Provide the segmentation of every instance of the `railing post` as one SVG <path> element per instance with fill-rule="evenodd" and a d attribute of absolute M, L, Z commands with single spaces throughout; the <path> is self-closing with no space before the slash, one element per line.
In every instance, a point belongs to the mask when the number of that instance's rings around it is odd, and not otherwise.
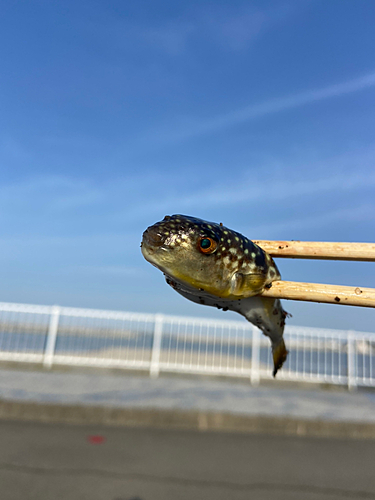
<path fill-rule="evenodd" d="M 55 351 L 56 340 L 57 336 L 58 326 L 60 314 L 60 309 L 57 305 L 52 308 L 50 319 L 45 350 L 43 364 L 47 368 L 51 368 Z"/>
<path fill-rule="evenodd" d="M 250 381 L 253 386 L 258 386 L 260 381 L 260 373 L 259 369 L 260 361 L 260 331 L 257 327 L 252 327 L 252 349 L 251 364 L 251 368 Z"/>
<path fill-rule="evenodd" d="M 160 313 L 155 316 L 154 333 L 152 351 L 150 367 L 150 378 L 157 378 L 159 375 L 160 368 L 159 364 L 161 347 L 162 336 L 163 322 L 163 317 Z"/>
<path fill-rule="evenodd" d="M 348 347 L 347 351 L 348 367 L 348 390 L 355 390 L 357 387 L 357 382 L 356 377 L 357 379 L 356 360 L 356 342 L 355 333 L 352 331 L 348 331 L 348 339 L 347 343 Z"/>

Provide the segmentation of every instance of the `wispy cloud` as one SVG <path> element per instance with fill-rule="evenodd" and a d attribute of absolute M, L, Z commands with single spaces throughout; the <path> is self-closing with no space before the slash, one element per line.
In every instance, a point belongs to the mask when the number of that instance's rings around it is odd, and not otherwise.
<path fill-rule="evenodd" d="M 148 135 L 148 138 L 153 136 L 157 140 L 163 142 L 176 142 L 211 133 L 266 116 L 332 98 L 336 98 L 371 88 L 375 87 L 375 71 L 357 78 L 318 89 L 314 89 L 288 96 L 267 101 L 257 105 L 251 105 L 235 111 L 216 116 L 212 118 L 202 119 L 187 117 L 180 126 L 176 125 L 173 129 L 168 128 Z"/>
<path fill-rule="evenodd" d="M 193 9 L 186 8 L 184 16 L 166 18 L 161 22 L 156 21 L 140 23 L 130 19 L 113 19 L 104 27 L 106 36 L 114 37 L 118 44 L 127 50 L 131 39 L 133 47 L 139 49 L 147 47 L 148 51 L 158 51 L 170 56 L 176 56 L 196 51 L 198 46 L 200 51 L 203 44 L 212 44 L 228 51 L 235 51 L 247 49 L 253 41 L 276 24 L 283 21 L 291 14 L 292 10 L 288 3 L 283 3 L 275 8 L 258 8 L 252 5 L 236 6 L 215 5 L 214 9 L 206 6 Z M 97 33 L 97 24 L 94 29 Z"/>
<path fill-rule="evenodd" d="M 287 19 L 296 8 L 292 9 L 287 3 L 280 3 L 277 7 L 260 9 L 252 5 L 247 4 L 246 6 L 239 8 L 235 8 L 232 3 L 231 7 L 215 5 L 215 9 L 201 13 L 199 27 L 202 33 L 209 31 L 210 38 L 227 50 L 240 50 L 247 49 L 254 40 L 277 24 Z"/>
<path fill-rule="evenodd" d="M 346 204 L 350 196 L 351 202 L 357 206 L 370 200 L 375 186 L 375 150 L 370 150 L 357 154 L 337 156 L 325 161 L 312 161 L 306 158 L 304 162 L 285 160 L 274 167 L 266 161 L 253 166 L 251 170 L 245 167 L 233 166 L 229 173 L 222 171 L 219 176 L 208 176 L 204 182 L 196 182 L 197 173 L 195 169 L 184 177 L 184 188 L 181 190 L 181 176 L 179 172 L 161 177 L 132 174 L 122 178 L 109 180 L 100 184 L 94 183 L 87 178 L 75 179 L 71 177 L 36 177 L 19 184 L 5 185 L 0 189 L 0 207 L 3 214 L 0 221 L 13 234 L 23 233 L 56 236 L 56 230 L 64 229 L 69 236 L 82 234 L 86 237 L 93 232 L 114 245 L 113 233 L 126 231 L 127 237 L 138 238 L 132 231 L 139 231 L 139 224 L 149 218 L 176 212 L 200 216 L 227 213 L 231 211 L 252 210 L 260 206 L 267 212 L 274 211 L 281 201 L 286 209 L 297 203 L 304 207 L 304 215 L 309 216 L 312 200 L 317 199 L 334 202 L 339 206 Z"/>
<path fill-rule="evenodd" d="M 343 221 L 350 222 L 375 221 L 375 204 L 363 204 L 358 206 L 338 209 L 304 217 L 288 218 L 288 220 L 277 221 L 276 223 L 253 226 L 248 227 L 245 231 L 247 234 L 251 234 L 253 239 L 257 239 L 259 234 L 272 234 L 274 238 L 276 233 L 282 234 L 285 231 L 305 229 L 311 230 Z"/>
<path fill-rule="evenodd" d="M 188 206 L 197 205 L 198 203 L 202 207 L 220 205 L 237 205 L 246 202 L 252 202 L 257 203 L 261 200 L 268 200 L 269 203 L 276 202 L 290 198 L 290 197 L 312 195 L 329 192 L 333 192 L 338 193 L 348 191 L 353 191 L 367 187 L 375 186 L 375 174 L 358 174 L 354 173 L 344 178 L 338 175 L 325 177 L 318 179 L 311 179 L 299 181 L 291 179 L 288 181 L 260 181 L 247 179 L 239 183 L 241 187 L 228 185 L 224 188 L 221 186 L 213 187 L 208 191 L 187 197 L 182 201 Z"/>
<path fill-rule="evenodd" d="M 137 211 L 163 211 L 168 212 L 174 208 L 188 212 L 199 207 L 200 211 L 210 209 L 237 207 L 246 204 L 251 207 L 267 200 L 267 206 L 271 207 L 276 203 L 287 200 L 300 200 L 305 196 L 325 195 L 331 193 L 332 197 L 342 197 L 343 193 L 354 193 L 366 189 L 375 188 L 375 172 L 373 168 L 375 161 L 374 155 L 369 154 L 351 158 L 343 158 L 339 157 L 324 163 L 325 171 L 330 173 L 324 175 L 322 165 L 313 164 L 309 165 L 310 175 L 306 174 L 302 178 L 299 174 L 300 169 L 298 165 L 288 165 L 290 168 L 287 179 L 282 179 L 272 175 L 272 171 L 268 168 L 268 175 L 263 175 L 267 166 L 259 165 L 259 173 L 253 170 L 249 174 L 246 170 L 237 172 L 234 182 L 229 176 L 224 182 L 220 180 L 200 189 L 187 190 L 186 194 L 180 193 L 174 196 L 165 196 L 161 199 L 154 200 L 151 198 L 143 207 L 137 207 Z"/>

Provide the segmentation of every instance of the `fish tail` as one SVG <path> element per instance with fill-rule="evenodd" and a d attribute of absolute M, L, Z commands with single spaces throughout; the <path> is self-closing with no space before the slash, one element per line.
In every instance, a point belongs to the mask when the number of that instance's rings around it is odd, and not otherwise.
<path fill-rule="evenodd" d="M 285 343 L 283 339 L 281 339 L 277 344 L 273 344 L 272 346 L 273 360 L 274 364 L 273 377 L 275 377 L 278 370 L 280 369 L 287 358 L 288 352 L 286 348 Z"/>
<path fill-rule="evenodd" d="M 260 296 L 254 296 L 242 300 L 240 306 L 234 310 L 245 316 L 246 319 L 261 329 L 264 334 L 269 337 L 271 341 L 274 365 L 273 374 L 274 377 L 285 361 L 288 353 L 283 339 L 283 335 L 286 317 L 289 315 L 283 308 L 279 299 L 268 298 Z"/>

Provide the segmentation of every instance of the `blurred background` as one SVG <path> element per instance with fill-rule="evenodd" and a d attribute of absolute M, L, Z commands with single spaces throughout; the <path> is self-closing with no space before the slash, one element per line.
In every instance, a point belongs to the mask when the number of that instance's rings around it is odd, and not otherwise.
<path fill-rule="evenodd" d="M 58 1 L 36 0 L 29 2 L 4 2 L 0 19 L 1 61 L 0 96 L 0 215 L 1 301 L 166 313 L 233 319 L 240 317 L 188 302 L 164 284 L 163 275 L 143 260 L 139 247 L 143 230 L 168 214 L 181 213 L 222 223 L 252 239 L 280 239 L 372 242 L 375 234 L 375 33 L 375 5 L 368 1 L 208 1 Z M 284 279 L 374 287 L 374 264 L 280 260 L 278 264 Z M 374 311 L 369 309 L 291 302 L 284 307 L 294 315 L 288 324 L 374 331 Z"/>
<path fill-rule="evenodd" d="M 0 471 L 1 499 L 137 500 L 246 499 L 291 499 L 375 498 L 374 468 L 375 408 L 375 309 L 285 301 L 284 308 L 292 314 L 285 333 L 289 357 L 274 381 L 269 340 L 238 315 L 191 303 L 167 286 L 161 273 L 144 260 L 139 249 L 143 231 L 166 215 L 183 214 L 222 223 L 252 239 L 375 242 L 375 2 L 370 0 L 192 0 L 185 2 L 166 0 L 24 0 L 0 2 L 0 303 L 0 317 Z M 276 262 L 285 280 L 374 287 L 374 263 L 283 260 Z M 51 305 L 117 310 L 122 313 L 70 309 Z"/>

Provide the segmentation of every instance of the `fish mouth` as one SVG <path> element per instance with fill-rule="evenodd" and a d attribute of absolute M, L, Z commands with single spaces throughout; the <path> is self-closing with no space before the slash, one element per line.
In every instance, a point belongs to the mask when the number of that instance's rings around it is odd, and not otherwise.
<path fill-rule="evenodd" d="M 149 250 L 154 251 L 158 249 L 164 245 L 166 239 L 166 235 L 152 226 L 144 231 L 142 238 L 141 247 L 145 247 Z"/>
<path fill-rule="evenodd" d="M 165 230 L 164 232 L 158 223 L 153 226 L 148 227 L 142 236 L 142 241 L 141 246 L 142 248 L 146 247 L 147 250 L 153 252 L 163 247 L 167 238 L 168 234 L 167 235 Z"/>
<path fill-rule="evenodd" d="M 145 230 L 142 237 L 141 247 L 141 251 L 143 255 L 146 260 L 157 268 L 161 269 L 160 265 L 161 263 L 160 259 L 161 255 L 160 252 L 164 253 L 167 249 L 165 243 L 167 236 L 161 231 L 160 227 L 151 226 Z"/>

